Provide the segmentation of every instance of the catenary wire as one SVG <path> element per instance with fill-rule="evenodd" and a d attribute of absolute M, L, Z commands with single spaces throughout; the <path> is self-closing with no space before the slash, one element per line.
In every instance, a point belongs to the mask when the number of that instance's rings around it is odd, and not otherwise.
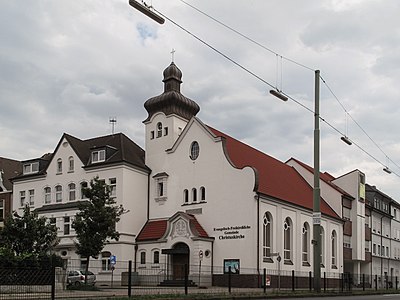
<path fill-rule="evenodd" d="M 155 11 L 163 17 L 182 30 L 217 53 L 243 70 L 249 74 L 256 78 L 270 87 L 277 90 L 273 85 L 236 61 L 216 48 L 182 26 L 164 14 L 153 7 L 154 11 Z M 279 92 L 284 95 L 303 108 L 314 114 L 314 110 L 311 109 L 293 97 L 286 93 L 282 91 Z M 363 152 L 375 161 L 384 167 L 387 166 L 367 151 L 352 140 L 353 144 Z M 320 120 L 325 123 L 335 131 L 342 135 L 346 135 L 339 130 L 320 116 Z M 399 177 L 400 175 L 395 172 L 391 170 L 392 173 Z"/>
<path fill-rule="evenodd" d="M 276 55 L 277 59 L 280 55 L 281 60 L 284 59 L 308 70 L 314 71 L 314 69 L 294 60 L 279 54 L 270 48 L 260 43 L 230 26 L 224 23 L 207 13 L 203 11 L 197 7 L 183 0 L 179 0 L 183 3 L 191 8 L 222 26 L 233 32 L 237 34 L 243 38 L 255 44 L 271 53 Z M 345 112 L 351 119 L 362 131 L 370 140 L 387 158 L 391 162 L 395 165 L 400 169 L 400 165 L 393 161 L 383 150 L 372 138 L 363 128 L 351 115 L 340 101 L 333 91 L 329 86 L 325 80 L 320 76 L 320 78 L 333 96 Z M 280 93 L 282 90 L 282 85 L 280 89 L 280 91 L 276 83 L 276 88 Z M 282 72 L 281 74 L 281 84 L 282 84 Z"/>

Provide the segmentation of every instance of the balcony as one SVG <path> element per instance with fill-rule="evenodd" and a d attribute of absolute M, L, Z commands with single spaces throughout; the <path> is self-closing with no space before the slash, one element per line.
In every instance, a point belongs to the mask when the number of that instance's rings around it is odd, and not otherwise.
<path fill-rule="evenodd" d="M 343 220 L 345 221 L 343 225 L 343 234 L 345 235 L 352 236 L 352 221 L 351 221 L 347 219 Z"/>
<path fill-rule="evenodd" d="M 352 260 L 352 248 L 343 247 L 343 256 L 344 260 Z"/>

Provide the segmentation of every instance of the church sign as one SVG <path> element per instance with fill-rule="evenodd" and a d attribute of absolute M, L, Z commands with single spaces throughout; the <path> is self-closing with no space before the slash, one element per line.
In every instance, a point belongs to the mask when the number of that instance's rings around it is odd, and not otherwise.
<path fill-rule="evenodd" d="M 213 231 L 221 234 L 218 237 L 219 240 L 229 240 L 242 239 L 246 238 L 246 231 L 252 227 L 248 225 L 242 225 L 238 226 L 214 227 Z"/>

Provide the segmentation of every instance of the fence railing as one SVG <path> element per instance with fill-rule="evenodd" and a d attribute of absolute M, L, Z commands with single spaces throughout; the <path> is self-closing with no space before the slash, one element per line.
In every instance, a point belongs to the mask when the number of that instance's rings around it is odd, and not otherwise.
<path fill-rule="evenodd" d="M 132 261 L 119 262 L 111 266 L 105 266 L 104 263 L 93 261 L 88 268 L 97 276 L 94 286 L 85 286 L 80 283 L 76 285 L 68 285 L 68 273 L 73 270 L 81 270 L 80 261 L 71 261 L 63 268 L 57 268 L 53 266 L 46 268 L 18 268 L 0 269 L 0 300 L 7 299 L 75 299 L 92 297 L 105 298 L 112 296 L 126 296 L 131 297 L 140 295 L 163 294 L 175 295 L 182 294 L 211 294 L 216 295 L 242 293 L 260 294 L 285 291 L 313 291 L 313 272 L 308 272 L 267 270 L 242 269 L 238 272 L 227 271 L 222 268 L 213 268 L 209 266 L 191 265 L 176 265 L 152 264 L 135 265 Z M 360 274 L 321 272 L 321 288 L 323 292 L 346 292 L 354 290 L 363 291 L 385 289 L 398 289 L 399 282 L 397 277 Z"/>

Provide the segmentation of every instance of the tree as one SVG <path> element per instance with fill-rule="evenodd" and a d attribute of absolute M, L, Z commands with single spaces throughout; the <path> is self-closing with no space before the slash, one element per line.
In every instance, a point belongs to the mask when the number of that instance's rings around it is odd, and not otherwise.
<path fill-rule="evenodd" d="M 90 187 L 83 189 L 83 193 L 88 199 L 79 203 L 79 211 L 76 215 L 72 225 L 77 235 L 76 253 L 86 258 L 86 272 L 88 271 L 89 265 L 89 260 L 90 256 L 97 257 L 101 252 L 106 244 L 110 239 L 119 240 L 119 233 L 116 229 L 115 225 L 120 220 L 120 216 L 126 212 L 122 205 L 116 205 L 116 201 L 110 197 L 111 191 L 110 186 L 103 181 L 96 177 L 90 183 Z"/>
<path fill-rule="evenodd" d="M 8 216 L 5 222 L 4 226 L 0 232 L 0 238 L 3 249 L 2 253 L 12 253 L 20 257 L 37 257 L 46 255 L 57 245 L 59 241 L 57 237 L 57 230 L 56 226 L 48 223 L 46 217 L 38 217 L 37 212 L 31 211 L 29 206 L 27 204 L 23 210 L 23 216 L 21 216 L 16 212 Z"/>

